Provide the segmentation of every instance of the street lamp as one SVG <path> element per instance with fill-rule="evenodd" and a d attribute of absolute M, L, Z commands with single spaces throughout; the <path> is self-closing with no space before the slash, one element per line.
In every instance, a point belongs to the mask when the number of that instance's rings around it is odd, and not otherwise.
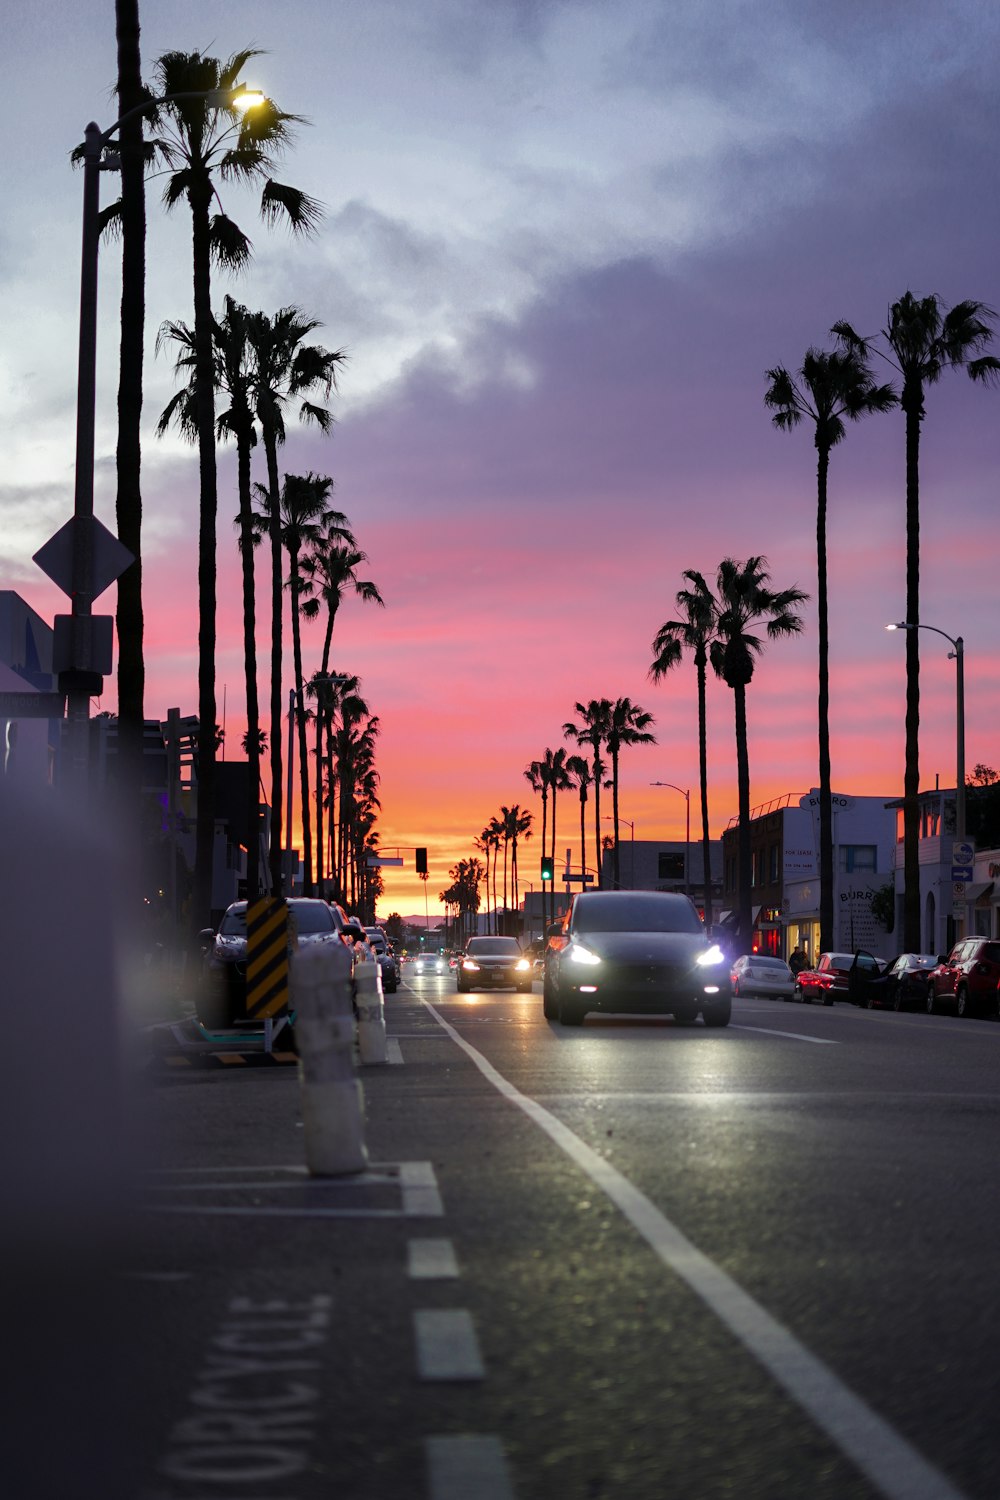
<path fill-rule="evenodd" d="M 95 432 L 99 225 L 99 175 L 102 170 L 116 170 L 120 164 L 116 156 L 103 157 L 115 134 L 124 123 L 158 105 L 185 98 L 204 98 L 218 107 L 251 108 L 265 97 L 240 85 L 234 88 L 177 92 L 149 100 L 125 112 L 113 125 L 102 131 L 94 121 L 86 126 L 84 142 L 76 149 L 84 168 L 74 507 L 71 535 L 71 619 L 65 671 L 61 674 L 67 693 L 77 769 L 84 763 L 90 696 L 100 691 L 100 680 L 110 667 L 110 637 L 96 638 L 91 601 L 133 560 L 115 539 L 95 525 L 93 510 Z"/>
<path fill-rule="evenodd" d="M 966 829 L 964 673 L 964 642 L 961 636 L 954 638 L 938 627 L 908 622 L 900 622 L 886 626 L 886 630 L 929 630 L 943 636 L 954 648 L 947 657 L 956 661 L 956 731 L 957 735 L 956 764 L 956 840 L 965 840 Z"/>
<path fill-rule="evenodd" d="M 634 845 L 634 837 L 635 823 L 619 815 L 617 820 L 619 824 L 623 822 L 630 826 L 631 840 L 630 871 L 632 888 L 635 888 Z M 615 818 L 612 816 L 602 817 L 602 821 L 606 821 L 615 822 Z"/>
<path fill-rule="evenodd" d="M 674 784 L 661 781 L 657 781 L 650 784 L 651 786 L 666 787 L 677 791 L 685 798 L 686 806 L 685 868 L 685 894 L 690 895 L 690 791 Z M 706 888 L 705 894 L 706 926 L 711 926 L 711 891 Z"/>

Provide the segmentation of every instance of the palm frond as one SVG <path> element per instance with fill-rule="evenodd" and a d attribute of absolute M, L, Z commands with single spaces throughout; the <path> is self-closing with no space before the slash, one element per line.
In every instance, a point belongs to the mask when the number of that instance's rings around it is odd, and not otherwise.
<path fill-rule="evenodd" d="M 212 217 L 209 228 L 211 254 L 215 263 L 228 270 L 239 270 L 246 266 L 252 255 L 252 243 L 249 238 L 234 221 L 224 214 L 220 213 Z"/>
<path fill-rule="evenodd" d="M 120 199 L 115 202 L 106 206 L 99 211 L 97 219 L 98 235 L 105 236 L 110 240 L 115 240 L 119 238 L 122 228 L 122 200 Z"/>
<path fill-rule="evenodd" d="M 307 234 L 314 232 L 323 216 L 323 208 L 321 204 L 297 188 L 268 179 L 262 193 L 260 209 L 265 222 L 271 225 L 284 215 L 292 232 Z"/>
<path fill-rule="evenodd" d="M 967 368 L 970 378 L 975 381 L 993 385 L 1000 381 L 1000 360 L 994 356 L 985 356 L 969 361 Z"/>

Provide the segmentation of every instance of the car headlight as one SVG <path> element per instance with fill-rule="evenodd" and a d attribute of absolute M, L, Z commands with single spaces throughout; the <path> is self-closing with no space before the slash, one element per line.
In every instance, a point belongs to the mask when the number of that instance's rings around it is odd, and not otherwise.
<path fill-rule="evenodd" d="M 462 968 L 467 971 L 479 972 L 479 965 L 471 958 L 465 958 L 462 962 Z"/>
<path fill-rule="evenodd" d="M 601 961 L 600 957 L 582 944 L 577 941 L 572 941 L 566 953 L 567 960 L 584 965 L 598 965 Z"/>
<path fill-rule="evenodd" d="M 516 971 L 524 972 L 528 970 L 530 966 L 526 958 L 521 958 L 516 965 Z"/>
<path fill-rule="evenodd" d="M 698 956 L 697 963 L 701 967 L 717 965 L 725 963 L 725 955 L 722 949 L 716 944 L 713 944 Z"/>

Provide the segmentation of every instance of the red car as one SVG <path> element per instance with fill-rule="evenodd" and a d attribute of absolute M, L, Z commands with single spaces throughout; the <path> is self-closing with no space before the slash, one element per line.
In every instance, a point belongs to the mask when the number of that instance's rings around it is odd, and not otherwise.
<path fill-rule="evenodd" d="M 814 968 L 800 971 L 796 976 L 794 998 L 809 1004 L 814 1000 L 830 1007 L 836 999 L 846 1000 L 850 998 L 849 993 L 850 976 L 855 954 L 826 952 L 821 954 Z"/>
<path fill-rule="evenodd" d="M 947 958 L 930 972 L 925 1006 L 929 1014 L 941 1009 L 953 1011 L 959 1017 L 976 1016 L 996 1017 L 998 1013 L 998 985 L 1000 981 L 1000 943 L 980 936 L 964 939 L 955 947 Z"/>

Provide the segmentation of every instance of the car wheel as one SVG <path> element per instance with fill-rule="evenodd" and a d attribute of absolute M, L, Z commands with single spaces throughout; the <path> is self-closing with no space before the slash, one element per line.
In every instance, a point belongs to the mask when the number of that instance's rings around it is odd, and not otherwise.
<path fill-rule="evenodd" d="M 558 1018 L 561 1025 L 568 1026 L 582 1026 L 585 1014 L 585 1008 L 579 1001 L 575 1002 L 560 998 L 558 1005 Z"/>
<path fill-rule="evenodd" d="M 732 992 L 733 996 L 739 996 L 740 992 L 739 981 L 735 980 L 732 985 Z"/>
<path fill-rule="evenodd" d="M 823 993 L 823 1006 L 832 1007 L 834 1003 L 834 997 L 832 992 L 828 991 Z"/>
<path fill-rule="evenodd" d="M 554 986 L 547 973 L 543 976 L 543 1016 L 549 1020 L 557 1020 L 559 1016 L 559 1008 L 557 996 Z"/>
<path fill-rule="evenodd" d="M 933 987 L 929 986 L 927 992 L 925 1004 L 926 1013 L 930 1015 L 934 1014 L 936 1009 L 936 996 Z"/>
<path fill-rule="evenodd" d="M 709 1004 L 702 1004 L 702 1015 L 704 1024 L 709 1027 L 723 1027 L 729 1024 L 731 1017 L 731 1000 L 727 999 Z"/>
<path fill-rule="evenodd" d="M 695 1005 L 676 1007 L 673 1013 L 675 1024 L 683 1026 L 689 1026 L 696 1023 L 698 1014 L 698 1010 Z"/>
<path fill-rule="evenodd" d="M 897 1012 L 905 1008 L 903 1004 L 903 992 L 901 986 L 897 986 L 892 999 L 892 1008 Z"/>
<path fill-rule="evenodd" d="M 958 986 L 956 993 L 956 1014 L 962 1018 L 967 1018 L 973 1016 L 974 1011 L 970 996 L 966 985 Z"/>
<path fill-rule="evenodd" d="M 458 993 L 462 993 L 467 992 L 467 987 L 459 978 L 456 982 L 456 988 Z"/>

